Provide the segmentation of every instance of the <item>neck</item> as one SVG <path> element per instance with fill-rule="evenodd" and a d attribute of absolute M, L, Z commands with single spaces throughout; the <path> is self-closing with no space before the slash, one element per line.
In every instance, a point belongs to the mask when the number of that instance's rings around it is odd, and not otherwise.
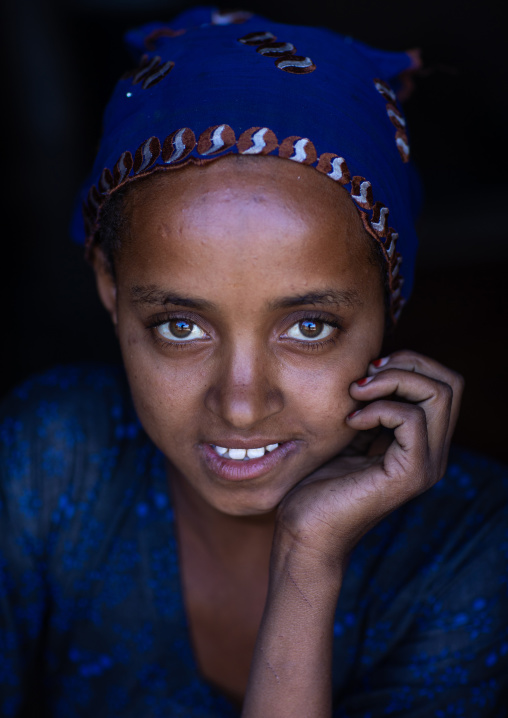
<path fill-rule="evenodd" d="M 244 516 L 237 516 L 224 513 L 205 501 L 186 480 L 180 480 L 172 467 L 168 467 L 169 482 L 179 534 L 209 552 L 214 558 L 230 563 L 237 560 L 245 561 L 246 551 L 249 555 L 256 554 L 265 558 L 270 553 L 275 523 L 275 510 L 262 515 Z"/>

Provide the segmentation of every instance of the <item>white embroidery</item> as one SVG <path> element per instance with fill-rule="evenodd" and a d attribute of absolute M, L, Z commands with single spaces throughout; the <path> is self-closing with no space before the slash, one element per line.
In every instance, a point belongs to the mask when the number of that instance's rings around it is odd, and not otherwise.
<path fill-rule="evenodd" d="M 211 25 L 223 25 L 236 24 L 241 23 L 246 21 L 252 17 L 252 13 L 245 11 L 235 11 L 227 12 L 213 11 L 211 17 Z"/>
<path fill-rule="evenodd" d="M 142 164 L 136 172 L 138 174 L 148 168 L 152 163 L 153 159 L 153 155 L 150 146 L 151 143 L 154 138 L 152 137 L 145 141 L 145 142 L 141 147 L 141 152 L 143 159 Z"/>
<path fill-rule="evenodd" d="M 279 60 L 275 63 L 279 69 L 285 69 L 289 67 L 294 67 L 305 68 L 310 67 L 314 64 L 310 57 L 306 57 L 302 60 L 296 60 L 288 58 L 287 60 Z"/>
<path fill-rule="evenodd" d="M 147 89 L 156 82 L 163 77 L 170 71 L 174 64 L 172 61 L 167 61 L 155 72 L 146 77 L 142 85 L 142 89 Z"/>
<path fill-rule="evenodd" d="M 269 46 L 260 48 L 256 51 L 260 54 L 265 55 L 270 55 L 275 53 L 279 54 L 283 54 L 287 53 L 294 52 L 296 48 L 292 43 L 285 43 L 279 47 L 271 47 Z"/>
<path fill-rule="evenodd" d="M 374 82 L 375 86 L 379 93 L 380 92 L 383 96 L 383 94 L 387 94 L 393 101 L 396 101 L 396 96 L 393 90 L 386 84 L 379 82 Z"/>
<path fill-rule="evenodd" d="M 99 182 L 99 188 L 102 193 L 106 193 L 111 187 L 111 176 L 107 168 L 105 168 L 102 173 Z"/>
<path fill-rule="evenodd" d="M 390 259 L 391 259 L 395 250 L 396 243 L 399 235 L 396 233 L 392 233 L 391 237 L 391 241 L 390 245 L 387 250 L 387 254 Z"/>
<path fill-rule="evenodd" d="M 119 159 L 117 163 L 118 173 L 118 184 L 122 183 L 125 178 L 128 174 L 130 170 L 125 164 L 125 160 L 129 152 L 124 152 Z"/>
<path fill-rule="evenodd" d="M 382 207 L 380 211 L 380 217 L 377 223 L 371 222 L 372 228 L 376 231 L 380 233 L 384 232 L 386 228 L 386 222 L 389 212 L 388 208 Z"/>
<path fill-rule="evenodd" d="M 266 128 L 262 128 L 254 133 L 251 138 L 253 145 L 243 152 L 242 154 L 259 154 L 266 147 L 266 143 L 264 138 L 269 129 L 265 127 Z"/>
<path fill-rule="evenodd" d="M 293 148 L 294 146 L 294 153 L 289 159 L 299 162 L 306 162 L 307 156 L 305 149 L 307 145 L 310 141 L 306 138 L 302 138 L 295 142 Z"/>
<path fill-rule="evenodd" d="M 399 149 L 405 158 L 409 157 L 410 149 L 408 144 L 401 137 L 397 137 L 396 139 L 396 143 Z"/>
<path fill-rule="evenodd" d="M 205 155 L 211 154 L 218 151 L 224 147 L 225 143 L 222 137 L 222 133 L 227 125 L 221 125 L 213 131 L 210 139 L 212 144 L 209 149 L 200 154 Z"/>
<path fill-rule="evenodd" d="M 369 188 L 371 188 L 371 182 L 365 181 L 360 184 L 360 195 L 351 195 L 352 199 L 356 201 L 359 205 L 369 205 L 369 201 L 367 195 Z"/>
<path fill-rule="evenodd" d="M 389 107 L 387 109 L 387 113 L 390 118 L 394 118 L 401 126 L 405 127 L 406 123 L 404 117 L 398 112 Z"/>
<path fill-rule="evenodd" d="M 332 171 L 326 174 L 332 179 L 338 181 L 342 179 L 344 175 L 343 173 L 342 166 L 345 162 L 344 158 L 340 157 L 336 157 L 331 161 Z"/>
<path fill-rule="evenodd" d="M 276 36 L 269 32 L 261 32 L 242 38 L 238 40 L 243 44 L 260 44 L 266 41 L 272 40 L 276 40 Z"/>
<path fill-rule="evenodd" d="M 166 165 L 172 163 L 180 159 L 184 153 L 186 149 L 186 147 L 183 141 L 183 136 L 187 128 L 181 128 L 175 135 L 172 140 L 172 144 L 174 149 L 169 159 L 165 161 Z"/>

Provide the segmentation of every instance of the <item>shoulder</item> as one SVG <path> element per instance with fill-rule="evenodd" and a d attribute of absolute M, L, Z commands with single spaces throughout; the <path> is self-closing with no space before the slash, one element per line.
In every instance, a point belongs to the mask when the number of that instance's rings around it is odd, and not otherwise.
<path fill-rule="evenodd" d="M 106 365 L 89 364 L 58 367 L 32 377 L 11 392 L 0 405 L 0 501 L 23 508 L 25 520 L 47 514 L 63 491 L 72 486 L 79 494 L 96 481 L 98 471 L 104 472 L 108 457 L 117 456 L 122 449 L 122 440 L 136 436 L 140 429 L 130 398 L 128 387 L 122 369 Z"/>
<path fill-rule="evenodd" d="M 49 444 L 70 447 L 77 441 L 93 441 L 96 435 L 104 437 L 115 431 L 118 420 L 133 416 L 127 384 L 121 368 L 97 364 L 61 366 L 31 377 L 11 392 L 0 405 L 0 446 L 5 450 L 24 447 L 33 451 Z"/>
<path fill-rule="evenodd" d="M 434 596 L 440 583 L 448 585 L 455 580 L 463 580 L 468 572 L 480 570 L 485 578 L 488 572 L 485 556 L 500 569 L 501 563 L 508 561 L 508 468 L 490 458 L 454 446 L 450 453 L 448 467 L 444 477 L 432 489 L 413 500 L 390 516 L 373 530 L 373 541 L 381 539 L 385 545 L 383 564 L 386 573 L 401 580 L 417 578 L 418 583 L 425 582 Z M 496 581 L 502 578 L 491 576 Z"/>
<path fill-rule="evenodd" d="M 508 469 L 498 462 L 466 450 L 455 448 L 451 451 L 447 472 L 439 483 L 386 518 L 364 537 L 353 554 L 346 576 L 334 628 L 339 646 L 354 645 L 354 674 L 365 682 L 361 701 L 353 690 L 350 704 L 374 710 L 372 715 L 382 715 L 393 704 L 424 714 L 430 698 L 434 709 L 445 710 L 446 706 L 457 706 L 467 698 L 471 716 L 484 714 L 474 701 L 481 695 L 484 707 L 493 707 L 508 685 L 508 582 L 506 574 L 508 559 Z"/>

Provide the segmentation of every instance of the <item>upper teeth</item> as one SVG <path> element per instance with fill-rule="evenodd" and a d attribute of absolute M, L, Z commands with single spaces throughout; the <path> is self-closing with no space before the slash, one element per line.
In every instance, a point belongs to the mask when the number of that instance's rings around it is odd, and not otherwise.
<path fill-rule="evenodd" d="M 264 447 L 247 449 L 235 448 L 229 448 L 212 445 L 215 451 L 222 457 L 237 460 L 252 459 L 261 457 L 267 452 L 271 452 L 279 446 L 278 442 L 273 444 L 270 444 Z"/>

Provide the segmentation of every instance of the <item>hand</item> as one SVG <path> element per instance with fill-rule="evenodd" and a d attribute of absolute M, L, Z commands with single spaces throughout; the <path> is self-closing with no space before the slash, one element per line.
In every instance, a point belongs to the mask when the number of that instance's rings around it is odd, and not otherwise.
<path fill-rule="evenodd" d="M 341 565 L 361 537 L 385 516 L 409 500 L 433 486 L 445 473 L 451 438 L 457 421 L 463 387 L 462 377 L 431 359 L 410 351 L 400 351 L 370 365 L 367 377 L 353 383 L 350 388 L 352 398 L 367 405 L 346 417 L 346 422 L 354 429 L 364 433 L 382 426 L 393 432 L 388 444 L 365 455 L 339 455 L 300 482 L 281 502 L 278 512 L 276 538 L 301 556 L 308 557 L 312 565 L 333 566 Z"/>

